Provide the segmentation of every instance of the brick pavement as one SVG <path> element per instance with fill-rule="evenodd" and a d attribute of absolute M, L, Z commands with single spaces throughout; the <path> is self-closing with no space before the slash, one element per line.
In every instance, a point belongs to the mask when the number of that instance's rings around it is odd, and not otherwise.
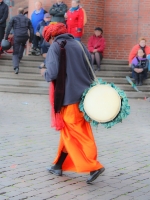
<path fill-rule="evenodd" d="M 86 185 L 87 174 L 66 173 L 61 177 L 57 177 L 47 172 L 45 168 L 50 165 L 56 155 L 59 138 L 59 134 L 50 128 L 49 121 L 49 105 L 48 96 L 0 93 L 0 200 L 19 200 L 23 199 L 34 200 L 63 200 L 61 199 L 69 200 L 73 199 L 78 200 L 89 200 L 94 198 L 94 200 L 109 200 L 113 199 L 118 200 L 150 200 L 150 102 L 142 100 L 130 100 L 131 110 L 131 115 L 123 123 L 118 125 L 111 129 L 107 130 L 100 126 L 94 132 L 98 149 L 99 161 L 104 164 L 106 171 L 91 185 Z"/>

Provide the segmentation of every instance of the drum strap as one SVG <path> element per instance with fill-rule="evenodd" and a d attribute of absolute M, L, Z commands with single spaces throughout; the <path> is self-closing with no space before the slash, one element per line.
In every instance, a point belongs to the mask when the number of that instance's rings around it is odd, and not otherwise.
<path fill-rule="evenodd" d="M 76 41 L 78 43 L 82 50 L 84 54 L 86 60 L 88 64 L 92 74 L 94 78 L 94 82 L 95 81 L 99 84 L 98 78 L 96 76 L 91 65 L 89 60 L 85 52 L 84 48 L 81 43 L 82 42 Z"/>

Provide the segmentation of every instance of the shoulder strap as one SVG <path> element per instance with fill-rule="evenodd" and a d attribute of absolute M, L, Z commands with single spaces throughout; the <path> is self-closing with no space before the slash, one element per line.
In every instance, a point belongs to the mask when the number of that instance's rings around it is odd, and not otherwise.
<path fill-rule="evenodd" d="M 75 41 L 78 43 L 82 50 L 84 54 L 86 60 L 88 64 L 90 69 L 95 81 L 99 83 L 97 78 L 90 63 L 88 58 L 82 45 L 79 41 Z"/>

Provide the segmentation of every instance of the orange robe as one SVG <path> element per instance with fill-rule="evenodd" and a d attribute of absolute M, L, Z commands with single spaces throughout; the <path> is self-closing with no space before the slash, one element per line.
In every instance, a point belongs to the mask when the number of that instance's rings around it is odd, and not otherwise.
<path fill-rule="evenodd" d="M 90 124 L 84 119 L 83 114 L 84 113 L 80 112 L 78 107 L 79 103 L 73 104 L 66 106 L 64 106 L 61 111 L 61 114 L 63 118 L 65 127 L 60 131 L 60 142 L 57 156 L 54 162 L 56 165 L 62 150 L 64 146 L 68 153 L 68 155 L 64 162 L 62 166 L 62 170 L 66 171 L 83 172 L 88 172 L 92 171 L 97 170 L 104 167 L 97 161 L 97 148 L 94 139 Z"/>

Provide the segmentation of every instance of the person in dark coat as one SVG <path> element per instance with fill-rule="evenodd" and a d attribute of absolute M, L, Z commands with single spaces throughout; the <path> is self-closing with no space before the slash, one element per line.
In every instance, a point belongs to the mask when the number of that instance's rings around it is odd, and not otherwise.
<path fill-rule="evenodd" d="M 50 93 L 50 100 L 52 108 L 51 110 L 52 112 L 52 126 L 56 128 L 56 130 L 60 130 L 60 141 L 57 155 L 53 166 L 46 168 L 49 172 L 58 176 L 62 176 L 62 171 L 73 171 L 78 173 L 83 172 L 91 173 L 87 181 L 88 184 L 94 181 L 105 169 L 101 163 L 97 159 L 97 150 L 92 131 L 89 121 L 88 123 L 84 118 L 84 114 L 79 110 L 79 104 L 82 95 L 85 90 L 89 87 L 92 82 L 93 78 L 82 49 L 78 42 L 71 34 L 67 34 L 67 30 L 65 24 L 61 23 L 56 24 L 51 24 L 44 28 L 44 32 L 43 35 L 46 41 L 50 41 L 51 45 L 48 51 L 46 59 L 46 70 L 42 69 L 41 72 L 47 82 L 51 82 Z M 84 51 L 88 58 L 90 63 L 92 62 L 90 53 L 83 44 Z"/>
<path fill-rule="evenodd" d="M 65 4 L 60 0 L 56 0 L 56 3 L 50 8 L 49 12 L 52 17 L 51 22 L 58 22 L 65 23 L 65 19 L 64 16 L 67 11 L 67 5 Z"/>
<path fill-rule="evenodd" d="M 19 63 L 23 56 L 24 49 L 27 41 L 29 38 L 29 42 L 31 43 L 33 38 L 33 34 L 34 34 L 32 25 L 30 19 L 24 16 L 24 10 L 23 8 L 19 8 L 18 11 L 18 15 L 13 17 L 10 21 L 6 31 L 6 34 L 5 39 L 7 40 L 11 30 L 13 28 L 14 35 L 13 52 L 13 65 L 15 72 L 15 74 L 18 74 L 19 72 Z M 30 37 L 28 34 L 28 29 L 30 32 Z"/>
<path fill-rule="evenodd" d="M 4 37 L 6 25 L 6 19 L 7 21 L 9 10 L 8 12 L 8 7 L 4 2 L 3 0 L 0 0 L 0 45 L 1 43 L 1 42 Z"/>

